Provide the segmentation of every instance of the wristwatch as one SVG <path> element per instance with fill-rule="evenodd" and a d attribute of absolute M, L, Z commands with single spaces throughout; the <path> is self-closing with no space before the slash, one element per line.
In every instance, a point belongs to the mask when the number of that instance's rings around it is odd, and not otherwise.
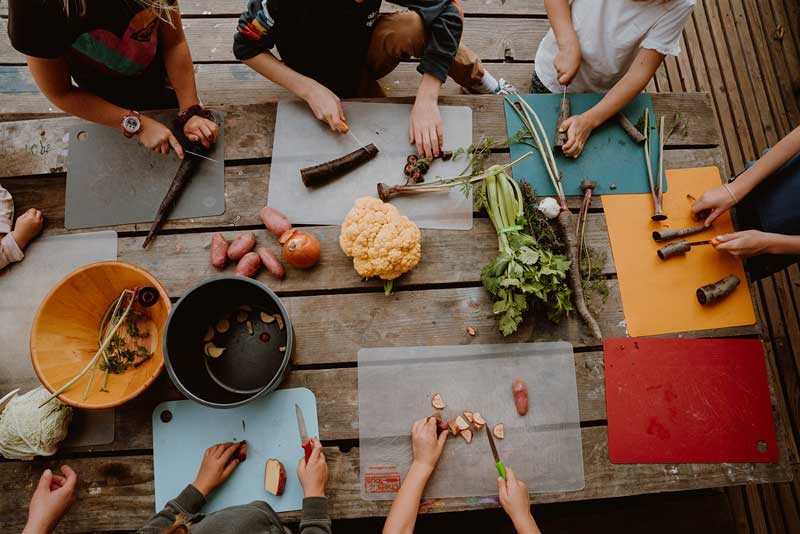
<path fill-rule="evenodd" d="M 121 126 L 123 133 L 126 138 L 130 138 L 140 133 L 142 127 L 141 114 L 136 111 L 129 111 L 122 117 Z"/>

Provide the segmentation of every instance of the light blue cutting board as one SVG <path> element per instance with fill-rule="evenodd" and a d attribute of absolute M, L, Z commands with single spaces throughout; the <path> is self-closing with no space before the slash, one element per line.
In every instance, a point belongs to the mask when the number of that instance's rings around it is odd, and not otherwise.
<path fill-rule="evenodd" d="M 157 406 L 152 415 L 156 511 L 161 510 L 167 502 L 177 496 L 185 486 L 194 480 L 206 449 L 215 443 L 248 440 L 248 456 L 228 480 L 213 493 L 203 511 L 207 513 L 231 506 L 244 504 L 257 500 L 265 501 L 277 512 L 300 510 L 302 506 L 303 492 L 296 474 L 297 463 L 303 455 L 294 405 L 299 405 L 303 412 L 309 437 L 318 437 L 316 401 L 313 392 L 304 387 L 276 391 L 247 405 L 230 409 L 216 409 L 205 407 L 189 400 L 165 402 Z M 276 458 L 282 462 L 286 471 L 287 479 L 283 496 L 277 497 L 264 490 L 265 465 L 268 458 Z M 172 419 L 166 424 L 161 419 L 161 413 L 166 410 L 172 413 Z"/>
<path fill-rule="evenodd" d="M 583 196 L 579 183 L 584 179 L 597 181 L 596 195 L 615 194 L 649 193 L 650 189 L 642 144 L 635 144 L 613 118 L 593 131 L 582 153 L 577 159 L 565 157 L 559 153 L 555 154 L 556 163 L 563 176 L 563 186 L 566 196 Z M 512 161 L 530 151 L 535 152 L 513 168 L 514 179 L 527 181 L 538 196 L 553 196 L 555 193 L 538 150 L 528 145 L 516 143 L 510 146 L 510 154 Z M 547 137 L 552 147 L 561 98 L 561 94 L 522 95 L 524 99 L 537 113 L 547 133 Z M 622 110 L 635 126 L 645 108 L 649 109 L 651 120 L 651 150 L 653 161 L 653 178 L 658 179 L 658 135 L 651 96 L 642 93 Z M 571 104 L 571 115 L 577 115 L 591 108 L 603 98 L 604 94 L 567 94 Z M 508 136 L 512 137 L 524 128 L 515 111 L 505 101 L 504 106 Z M 667 190 L 666 179 L 663 186 Z"/>

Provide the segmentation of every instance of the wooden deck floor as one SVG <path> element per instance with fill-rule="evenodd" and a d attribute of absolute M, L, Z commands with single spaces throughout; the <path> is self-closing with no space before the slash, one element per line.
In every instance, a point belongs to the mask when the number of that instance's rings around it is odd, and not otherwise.
<path fill-rule="evenodd" d="M 722 134 L 729 172 L 735 174 L 742 171 L 745 164 L 800 124 L 798 101 L 800 81 L 800 4 L 796 0 L 698 0 L 696 9 L 683 34 L 683 54 L 677 58 L 669 58 L 654 80 L 652 89 L 659 91 L 706 91 L 712 94 L 716 110 L 716 120 Z M 800 272 L 796 265 L 753 285 L 758 298 L 758 310 L 765 330 L 763 334 L 774 372 L 782 389 L 779 394 L 786 404 L 791 424 L 790 434 L 798 444 L 800 425 L 800 316 L 797 311 L 800 298 Z M 796 476 L 792 483 L 735 487 L 725 490 L 740 533 L 800 533 L 800 482 Z"/>
<path fill-rule="evenodd" d="M 796 0 L 699 0 L 683 36 L 681 57 L 668 59 L 649 87 L 652 92 L 706 91 L 712 95 L 716 113 L 715 120 L 724 141 L 723 151 L 728 171 L 733 174 L 800 123 L 800 2 Z M 194 54 L 201 95 L 207 104 L 258 102 L 286 94 L 278 88 L 266 86 L 262 80 L 234 61 L 229 47 L 235 19 L 245 0 L 181 0 L 187 34 Z M 523 88 L 527 86 L 537 45 L 548 27 L 542 0 L 460 0 L 467 16 L 464 40 L 486 61 L 492 72 Z M 791 453 L 797 461 L 796 443 L 800 442 L 800 270 L 796 266 L 754 284 L 772 371 L 779 379 L 778 397 L 785 405 L 790 421 L 789 435 L 794 438 Z M 729 509 L 740 533 L 800 533 L 800 481 L 796 478 L 792 483 L 735 487 L 725 490 Z M 0 117 L 48 114 L 57 111 L 37 92 L 20 56 L 9 45 L 5 32 L 0 30 Z M 413 64 L 406 63 L 381 82 L 390 96 L 412 95 L 417 78 Z M 444 88 L 448 95 L 459 91 L 451 81 Z M 641 531 L 629 522 L 623 531 Z M 578 513 L 584 504 L 574 504 L 570 512 Z M 696 507 L 686 506 L 687 513 L 701 513 Z M 0 17 L 4 16 L 5 0 L 0 0 Z"/>

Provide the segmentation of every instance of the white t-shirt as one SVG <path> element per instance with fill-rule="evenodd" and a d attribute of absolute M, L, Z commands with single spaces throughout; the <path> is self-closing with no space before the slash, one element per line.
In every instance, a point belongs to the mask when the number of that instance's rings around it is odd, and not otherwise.
<path fill-rule="evenodd" d="M 606 92 L 617 83 L 628 70 L 640 48 L 653 49 L 665 55 L 677 56 L 680 52 L 680 38 L 683 27 L 695 4 L 695 0 L 571 0 L 572 21 L 580 43 L 582 62 L 576 76 L 567 90 L 572 93 L 591 92 Z M 558 82 L 555 68 L 553 63 L 558 51 L 558 46 L 552 29 L 549 30 L 538 49 L 535 60 L 535 71 L 542 83 L 554 93 L 561 93 L 564 89 Z"/>

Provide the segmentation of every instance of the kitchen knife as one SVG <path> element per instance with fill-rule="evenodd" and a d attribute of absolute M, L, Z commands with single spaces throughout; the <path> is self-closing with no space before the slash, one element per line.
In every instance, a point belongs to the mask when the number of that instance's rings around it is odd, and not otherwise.
<path fill-rule="evenodd" d="M 305 461 L 307 462 L 313 449 L 313 444 L 310 438 L 308 437 L 303 413 L 300 407 L 295 403 L 296 414 L 299 433 L 301 441 L 301 445 L 304 450 Z"/>
<path fill-rule="evenodd" d="M 490 427 L 487 422 L 485 431 L 489 442 L 494 459 L 496 468 L 499 475 L 505 480 L 507 480 L 506 470 L 504 464 L 500 459 L 491 433 Z"/>

